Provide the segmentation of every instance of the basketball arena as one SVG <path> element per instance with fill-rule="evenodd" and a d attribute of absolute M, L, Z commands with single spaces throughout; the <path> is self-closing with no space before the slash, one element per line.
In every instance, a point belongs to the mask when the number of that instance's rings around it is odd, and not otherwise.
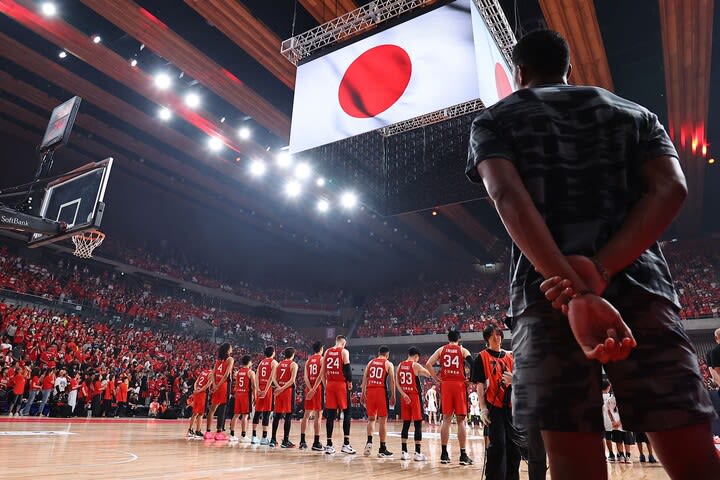
<path fill-rule="evenodd" d="M 501 480 L 720 479 L 720 230 L 714 205 L 719 204 L 720 86 L 720 4 L 709 0 L 0 0 L 0 379 L 0 473 L 4 478 L 141 479 L 299 478 L 396 479 L 423 477 Z"/>

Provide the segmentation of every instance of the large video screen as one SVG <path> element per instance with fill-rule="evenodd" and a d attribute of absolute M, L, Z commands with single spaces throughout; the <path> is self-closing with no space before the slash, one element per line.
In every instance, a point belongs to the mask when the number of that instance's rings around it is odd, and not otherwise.
<path fill-rule="evenodd" d="M 298 66 L 290 142 L 290 153 L 295 153 L 357 135 L 459 104 L 480 98 L 473 27 L 470 0 L 457 0 L 449 4 Z"/>

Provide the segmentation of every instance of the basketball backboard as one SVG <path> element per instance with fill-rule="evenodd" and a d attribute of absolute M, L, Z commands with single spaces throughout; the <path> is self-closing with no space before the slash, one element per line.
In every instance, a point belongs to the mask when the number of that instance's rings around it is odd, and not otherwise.
<path fill-rule="evenodd" d="M 113 160 L 109 158 L 99 162 L 91 163 L 67 173 L 63 177 L 48 184 L 45 191 L 40 211 L 40 216 L 45 219 L 63 223 L 67 226 L 59 234 L 46 234 L 36 233 L 31 235 L 28 246 L 32 248 L 59 241 L 86 230 L 97 229 L 100 225 L 104 208 L 104 196 Z"/>

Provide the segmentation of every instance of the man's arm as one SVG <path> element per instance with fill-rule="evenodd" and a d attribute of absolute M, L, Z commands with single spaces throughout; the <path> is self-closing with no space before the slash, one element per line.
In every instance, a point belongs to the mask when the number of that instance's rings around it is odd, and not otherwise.
<path fill-rule="evenodd" d="M 712 379 L 715 383 L 717 385 L 720 387 L 720 367 L 710 367 L 709 369 L 711 376 Z"/>
<path fill-rule="evenodd" d="M 419 363 L 415 363 L 413 364 L 413 368 L 415 375 L 417 375 L 432 378 L 432 376 L 429 370 L 424 367 Z"/>
<path fill-rule="evenodd" d="M 561 251 L 543 219 L 534 204 L 513 164 L 505 158 L 489 158 L 479 163 L 476 168 L 501 219 L 513 241 L 544 278 L 559 277 L 570 280 L 576 291 L 587 291 L 589 285 L 577 274 Z"/>
<path fill-rule="evenodd" d="M 390 400 L 390 405 L 395 404 L 396 394 L 396 390 L 395 373 L 394 366 L 391 361 L 386 361 L 387 376 L 389 380 L 389 385 L 391 397 Z"/>
<path fill-rule="evenodd" d="M 670 156 L 662 156 L 645 160 L 640 171 L 645 183 L 645 190 L 640 200 L 627 215 L 622 226 L 601 249 L 595 257 L 611 276 L 623 270 L 633 262 L 648 248 L 653 244 L 670 225 L 680 211 L 687 195 L 687 185 L 678 160 Z"/>
<path fill-rule="evenodd" d="M 369 372 L 369 367 L 371 362 L 369 362 L 366 367 L 363 373 L 363 377 L 361 385 L 361 399 L 363 400 L 366 398 L 367 380 Z"/>
<path fill-rule="evenodd" d="M 440 380 L 437 375 L 435 371 L 434 366 L 438 359 L 442 351 L 442 347 L 439 347 L 428 360 L 425 366 L 427 370 L 430 375 L 429 375 L 434 381 L 439 382 Z"/>

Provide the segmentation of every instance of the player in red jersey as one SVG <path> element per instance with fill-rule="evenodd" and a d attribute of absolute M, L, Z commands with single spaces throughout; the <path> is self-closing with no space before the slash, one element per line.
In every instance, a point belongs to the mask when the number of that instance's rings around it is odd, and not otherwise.
<path fill-rule="evenodd" d="M 218 441 L 227 440 L 227 436 L 223 433 L 225 422 L 225 416 L 229 393 L 228 385 L 230 376 L 233 369 L 234 360 L 232 356 L 232 346 L 228 343 L 223 343 L 219 348 L 218 355 L 210 381 L 209 389 L 211 393 L 211 406 L 207 416 L 206 431 L 204 438 L 207 440 L 213 439 Z M 217 410 L 217 424 L 216 433 L 214 436 L 210 433 L 212 418 Z"/>
<path fill-rule="evenodd" d="M 465 418 L 467 414 L 467 392 L 465 366 L 471 367 L 473 362 L 470 352 L 460 345 L 460 332 L 453 328 L 448 333 L 448 344 L 436 350 L 426 363 L 426 367 L 433 379 L 441 383 L 441 399 L 443 419 L 441 430 L 441 464 L 451 463 L 447 448 L 452 417 L 453 413 L 457 420 L 458 439 L 460 448 L 460 455 L 459 464 L 464 465 L 472 465 L 472 460 L 467 456 L 465 448 L 466 444 L 466 431 Z M 433 367 L 438 361 L 440 365 L 439 379 Z"/>
<path fill-rule="evenodd" d="M 414 425 L 414 436 L 415 446 L 414 461 L 427 461 L 421 450 L 423 412 L 422 403 L 422 391 L 419 381 L 418 376 L 432 377 L 431 373 L 419 363 L 420 351 L 415 347 L 411 347 L 408 351 L 408 356 L 406 360 L 398 364 L 397 371 L 397 382 L 401 397 L 401 417 L 403 424 L 401 435 L 402 447 L 401 460 L 409 460 L 410 456 L 407 449 L 407 441 L 409 437 L 409 432 L 411 421 Z"/>
<path fill-rule="evenodd" d="M 350 413 L 350 404 L 349 393 L 352 388 L 352 376 L 349 352 L 346 348 L 346 337 L 338 334 L 335 346 L 327 350 L 324 355 L 321 376 L 325 384 L 326 392 L 326 423 L 327 445 L 324 451 L 328 454 L 334 454 L 335 450 L 332 443 L 332 438 L 334 423 L 338 410 L 343 410 L 343 424 L 344 442 L 341 452 L 349 454 L 357 453 L 350 445 L 349 440 L 351 420 Z"/>
<path fill-rule="evenodd" d="M 378 349 L 378 357 L 372 360 L 367 364 L 363 377 L 361 402 L 365 405 L 368 417 L 367 434 L 367 441 L 364 451 L 364 456 L 370 456 L 376 418 L 379 422 L 380 448 L 378 454 L 378 458 L 389 458 L 394 455 L 386 448 L 388 405 L 388 389 L 387 380 L 389 378 L 390 404 L 395 404 L 395 384 L 394 365 L 388 360 L 390 349 L 384 345 Z"/>
<path fill-rule="evenodd" d="M 320 375 L 324 350 L 324 346 L 321 341 L 316 341 L 313 345 L 313 353 L 306 362 L 303 371 L 305 387 L 304 415 L 301 424 L 301 439 L 299 447 L 302 451 L 308 448 L 305 435 L 308 422 L 311 416 L 314 416 L 314 438 L 312 450 L 317 451 L 323 451 L 324 447 L 320 442 L 320 420 L 322 415 L 323 403 L 322 381 Z"/>
<path fill-rule="evenodd" d="M 255 383 L 255 374 L 250 367 L 252 358 L 248 355 L 244 355 L 241 360 L 241 366 L 237 370 L 234 377 L 233 387 L 234 405 L 233 414 L 230 427 L 230 442 L 237 442 L 240 440 L 235 435 L 235 429 L 238 418 L 242 417 L 241 420 L 241 438 L 244 442 L 246 438 L 246 432 L 249 421 L 249 415 L 252 409 L 253 388 Z"/>
<path fill-rule="evenodd" d="M 276 435 L 280 420 L 284 418 L 284 436 L 281 444 L 281 448 L 292 448 L 295 446 L 289 439 L 295 396 L 295 385 L 298 368 L 298 364 L 294 361 L 295 353 L 295 348 L 289 347 L 284 350 L 283 355 L 284 359 L 278 364 L 272 379 L 273 384 L 278 388 L 274 391 L 275 403 L 274 416 L 272 428 L 272 435 L 269 447 L 274 448 L 277 443 Z"/>
<path fill-rule="evenodd" d="M 207 369 L 201 371 L 194 384 L 194 388 L 192 408 L 192 414 L 190 424 L 187 435 L 190 438 L 203 438 L 203 435 L 201 431 L 201 423 L 202 417 L 205 412 L 207 397 L 206 391 L 210 385 L 210 380 L 209 382 L 211 371 Z"/>
<path fill-rule="evenodd" d="M 265 357 L 257 366 L 255 378 L 255 413 L 253 419 L 252 444 L 269 445 L 269 440 L 267 434 L 269 419 L 273 406 L 273 386 L 272 381 L 278 362 L 274 359 L 275 355 L 275 349 L 271 346 L 267 346 L 264 352 Z M 263 435 L 260 442 L 257 437 L 257 428 L 262 415 Z"/>

